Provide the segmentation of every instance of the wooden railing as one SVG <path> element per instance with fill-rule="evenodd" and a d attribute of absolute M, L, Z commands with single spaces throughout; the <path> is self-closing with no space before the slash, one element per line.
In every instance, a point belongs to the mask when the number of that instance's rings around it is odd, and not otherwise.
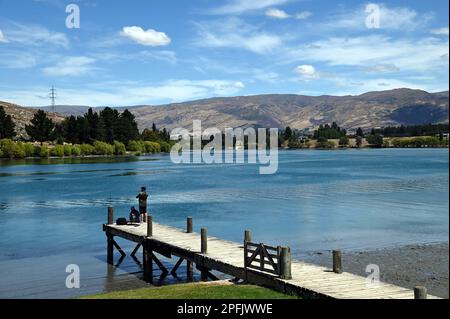
<path fill-rule="evenodd" d="M 274 247 L 262 244 L 263 243 L 258 244 L 250 242 L 244 242 L 244 253 L 245 269 L 254 269 L 263 272 L 269 273 L 277 276 L 281 276 L 281 269 L 280 265 L 281 253 L 282 250 L 281 247 Z"/>

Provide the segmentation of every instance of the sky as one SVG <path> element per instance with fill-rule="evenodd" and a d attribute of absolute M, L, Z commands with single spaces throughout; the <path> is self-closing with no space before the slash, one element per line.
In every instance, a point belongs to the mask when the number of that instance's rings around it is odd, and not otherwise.
<path fill-rule="evenodd" d="M 263 94 L 352 95 L 404 87 L 435 92 L 449 90 L 449 0 L 396 0 L 380 2 L 312 0 L 125 0 L 0 0 L 0 100 L 27 106 L 42 106 L 50 104 L 49 89 L 53 84 L 57 91 L 57 105 L 115 106 L 155 105 L 214 97 Z"/>

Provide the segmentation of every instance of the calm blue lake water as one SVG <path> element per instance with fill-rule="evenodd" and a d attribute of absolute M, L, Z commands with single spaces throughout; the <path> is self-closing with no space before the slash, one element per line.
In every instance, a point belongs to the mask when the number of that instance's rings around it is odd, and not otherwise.
<path fill-rule="evenodd" d="M 114 289 L 116 283 L 122 288 L 142 285 L 138 264 L 128 257 L 114 273 L 105 264 L 105 236 L 100 227 L 106 220 L 107 205 L 114 205 L 117 215 L 127 216 L 131 205 L 136 205 L 135 196 L 140 186 L 146 185 L 150 192 L 150 208 L 157 222 L 185 228 L 185 216 L 193 216 L 195 231 L 206 225 L 211 235 L 241 242 L 244 229 L 252 229 L 255 240 L 276 245 L 285 244 L 292 246 L 294 257 L 300 259 L 313 252 L 334 249 L 353 250 L 370 249 L 416 243 L 448 241 L 449 231 L 449 154 L 447 149 L 384 149 L 380 150 L 318 151 L 286 151 L 280 153 L 279 172 L 275 175 L 259 175 L 257 165 L 173 165 L 168 156 L 143 157 L 134 159 L 33 162 L 0 162 L 0 298 L 23 297 L 27 298 L 68 297 Z M 65 267 L 69 264 L 78 264 L 81 271 L 81 289 L 65 289 Z M 124 243 L 127 249 L 134 248 Z"/>

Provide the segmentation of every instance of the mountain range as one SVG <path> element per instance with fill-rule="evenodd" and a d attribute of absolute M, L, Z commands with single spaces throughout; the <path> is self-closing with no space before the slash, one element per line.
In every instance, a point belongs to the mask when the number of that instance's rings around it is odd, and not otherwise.
<path fill-rule="evenodd" d="M 117 108 L 121 110 L 127 108 L 135 115 L 140 129 L 150 128 L 154 122 L 157 127 L 171 129 L 178 127 L 191 128 L 193 120 L 202 120 L 202 128 L 211 127 L 217 127 L 221 129 L 228 127 L 271 127 L 284 128 L 288 126 L 295 129 L 314 128 L 321 124 L 336 122 L 343 128 L 352 129 L 359 127 L 366 129 L 377 127 L 439 123 L 449 123 L 449 92 L 430 93 L 421 90 L 403 89 L 394 90 L 371 92 L 356 96 L 310 96 L 286 94 L 279 94 L 215 98 L 156 106 L 148 105 L 124 107 Z M 89 106 L 56 106 L 56 114 L 51 114 L 59 121 L 62 116 L 85 114 Z M 12 114 L 15 119 L 19 118 L 22 122 L 27 120 L 30 116 L 13 115 L 17 112 L 21 113 L 34 112 L 34 109 L 10 105 L 5 111 Z M 40 107 L 46 111 L 51 111 L 51 107 Z"/>

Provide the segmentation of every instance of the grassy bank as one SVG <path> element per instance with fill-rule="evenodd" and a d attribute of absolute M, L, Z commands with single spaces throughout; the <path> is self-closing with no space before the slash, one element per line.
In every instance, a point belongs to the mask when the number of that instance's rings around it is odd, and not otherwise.
<path fill-rule="evenodd" d="M 187 284 L 183 284 L 160 287 L 156 287 L 125 291 L 114 292 L 89 296 L 84 297 L 81 299 L 297 299 L 297 297 L 282 294 L 269 289 L 251 285 L 238 285 L 218 283 L 191 283 Z"/>
<path fill-rule="evenodd" d="M 9 139 L 0 139 L 0 158 L 18 159 L 33 158 L 47 158 L 51 157 L 60 158 L 77 157 L 100 156 L 137 156 L 150 154 L 167 153 L 170 151 L 171 145 L 163 141 L 158 142 L 142 141 L 131 141 L 126 145 L 120 142 L 116 141 L 112 144 L 104 143 L 106 142 L 96 141 L 92 144 L 64 144 L 42 143 L 44 144 L 16 141 Z"/>

